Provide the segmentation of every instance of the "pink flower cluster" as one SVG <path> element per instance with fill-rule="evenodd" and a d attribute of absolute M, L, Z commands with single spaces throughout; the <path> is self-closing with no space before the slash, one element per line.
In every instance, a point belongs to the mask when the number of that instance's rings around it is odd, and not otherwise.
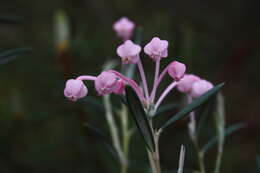
<path fill-rule="evenodd" d="M 208 91 L 213 88 L 213 84 L 212 83 L 197 76 L 192 74 L 186 74 L 182 79 L 177 86 L 178 91 L 182 92 L 187 94 L 193 98 L 196 98 L 202 95 Z"/>
<path fill-rule="evenodd" d="M 75 79 L 69 79 L 64 90 L 64 94 L 70 101 L 75 101 L 86 96 L 88 92 L 87 88 L 83 82 L 83 80 L 87 80 L 94 81 L 96 91 L 100 95 L 104 95 L 113 93 L 116 94 L 125 94 L 125 86 L 128 85 L 135 91 L 139 98 L 147 108 L 151 105 L 154 105 L 155 111 L 164 99 L 175 86 L 180 92 L 188 94 L 193 98 L 197 98 L 209 90 L 214 86 L 211 83 L 196 76 L 191 74 L 185 74 L 186 70 L 186 66 L 182 63 L 177 61 L 173 61 L 160 72 L 160 60 L 168 57 L 168 41 L 155 37 L 144 47 L 144 53 L 155 62 L 155 71 L 153 85 L 150 92 L 147 84 L 145 72 L 141 60 L 140 53 L 142 49 L 141 47 L 130 40 L 127 40 L 117 48 L 117 53 L 123 64 L 136 64 L 138 68 L 140 76 L 142 80 L 140 86 L 133 80 L 114 70 L 109 70 L 101 72 L 98 76 L 80 76 Z M 114 28 L 119 36 L 124 39 L 129 38 L 132 34 L 135 24 L 126 18 L 123 18 L 114 24 Z M 166 74 L 168 74 L 173 80 L 169 86 L 165 89 L 156 102 L 155 101 L 157 88 Z"/>

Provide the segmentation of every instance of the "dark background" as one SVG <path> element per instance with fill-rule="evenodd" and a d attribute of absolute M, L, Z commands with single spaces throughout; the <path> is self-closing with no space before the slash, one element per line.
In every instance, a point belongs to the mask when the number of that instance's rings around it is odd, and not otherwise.
<path fill-rule="evenodd" d="M 259 142 L 260 119 L 259 110 L 259 94 L 260 80 L 259 76 L 260 50 L 259 0 L 200 0 L 196 1 L 186 0 L 94 0 L 0 0 L 0 15 L 14 17 L 17 22 L 0 24 L 0 49 L 5 50 L 26 46 L 32 47 L 33 51 L 22 56 L 15 61 L 0 66 L 0 173 L 39 173 L 48 172 L 52 173 L 87 172 L 117 172 L 117 163 L 106 149 L 95 140 L 95 136 L 88 136 L 81 123 L 88 122 L 103 129 L 108 133 L 103 112 L 87 102 L 72 103 L 66 100 L 63 95 L 63 91 L 65 80 L 83 74 L 90 74 L 97 75 L 105 61 L 111 59 L 117 59 L 115 48 L 121 43 L 112 29 L 112 24 L 122 16 L 126 16 L 133 20 L 142 31 L 143 45 L 156 35 L 169 41 L 169 59 L 164 61 L 164 65 L 175 59 L 185 62 L 188 68 L 188 72 L 197 74 L 211 81 L 215 84 L 225 81 L 226 85 L 223 90 L 226 100 L 226 115 L 227 125 L 243 122 L 246 127 L 227 138 L 221 173 L 233 173 L 256 172 L 256 155 L 260 153 Z M 186 169 L 197 168 L 193 149 L 188 138 L 185 121 L 169 129 L 169 132 L 161 138 L 162 164 L 165 169 L 174 170 L 177 166 L 178 151 L 181 144 L 185 143 L 187 150 Z M 66 13 L 69 19 L 71 35 L 68 48 L 61 50 L 54 45 L 54 17 L 56 12 L 61 9 Z M 140 142 L 140 138 L 137 133 L 131 146 L 132 172 L 143 172 L 148 165 L 144 148 Z M 152 79 L 153 66 L 149 58 L 143 58 L 148 76 Z M 214 148 L 206 157 L 207 167 L 211 169 L 215 154 Z M 101 102 L 101 98 L 97 96 L 92 84 L 88 82 L 89 95 Z"/>

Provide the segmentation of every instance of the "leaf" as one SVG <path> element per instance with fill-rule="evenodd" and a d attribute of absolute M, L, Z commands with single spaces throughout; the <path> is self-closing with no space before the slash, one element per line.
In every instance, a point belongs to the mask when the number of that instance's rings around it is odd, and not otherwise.
<path fill-rule="evenodd" d="M 5 51 L 0 53 L 0 64 L 5 64 L 17 58 L 19 55 L 33 51 L 32 50 L 32 48 L 28 47 L 22 47 L 24 48 L 20 48 L 8 50 Z"/>
<path fill-rule="evenodd" d="M 224 83 L 222 83 L 216 86 L 212 89 L 198 98 L 194 100 L 191 104 L 188 105 L 176 114 L 171 118 L 163 125 L 162 124 L 161 130 L 163 130 L 170 125 L 180 119 L 184 117 L 189 113 L 196 109 L 211 98 L 213 96 L 224 86 Z"/>
<path fill-rule="evenodd" d="M 126 86 L 126 97 L 128 105 L 128 107 L 133 118 L 139 131 L 143 138 L 149 150 L 154 151 L 155 149 L 155 143 L 151 126 L 149 124 L 147 117 L 148 117 L 145 112 L 141 103 L 138 97 L 134 91 L 133 89 L 128 86 L 127 88 Z"/>
<path fill-rule="evenodd" d="M 112 144 L 112 143 L 108 137 L 107 139 L 107 135 L 106 135 L 98 129 L 95 127 L 89 124 L 83 124 L 83 126 L 87 128 L 92 134 L 93 135 L 98 138 L 98 140 L 104 144 L 108 149 L 113 156 L 117 159 L 119 160 L 119 157 L 116 151 L 116 150 Z"/>
<path fill-rule="evenodd" d="M 9 24 L 20 24 L 21 22 L 21 18 L 17 16 L 11 16 L 3 15 L 1 16 L 0 17 L 0 23 Z"/>
<path fill-rule="evenodd" d="M 214 108 L 216 104 L 215 105 L 215 101 L 216 100 L 212 99 L 211 100 L 207 102 L 209 103 L 204 104 L 200 107 L 196 113 L 199 117 L 199 119 L 197 124 L 198 124 L 196 128 L 196 135 L 198 136 L 203 128 L 203 127 L 211 114 L 213 113 L 212 110 L 216 109 Z"/>
<path fill-rule="evenodd" d="M 256 158 L 257 170 L 260 171 L 260 155 L 257 155 Z"/>
<path fill-rule="evenodd" d="M 230 135 L 240 129 L 244 127 L 244 125 L 240 123 L 241 124 L 236 124 L 231 126 L 227 128 L 226 128 L 224 133 L 225 135 L 225 137 Z M 215 136 L 213 137 L 203 146 L 202 151 L 205 153 L 216 144 L 218 140 L 217 140 L 218 138 L 219 137 Z"/>
<path fill-rule="evenodd" d="M 159 107 L 157 111 L 155 116 L 157 116 L 158 115 L 166 112 L 177 108 L 179 106 L 178 103 L 170 103 Z"/>

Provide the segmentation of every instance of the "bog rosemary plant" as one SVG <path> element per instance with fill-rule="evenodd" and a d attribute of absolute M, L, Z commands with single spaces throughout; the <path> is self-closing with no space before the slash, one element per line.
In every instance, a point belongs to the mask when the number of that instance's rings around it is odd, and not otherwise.
<path fill-rule="evenodd" d="M 167 40 L 163 40 L 158 37 L 154 37 L 151 41 L 144 46 L 144 52 L 155 64 L 153 86 L 148 86 L 145 69 L 142 63 L 143 57 L 139 56 L 142 50 L 141 46 L 128 39 L 132 36 L 135 24 L 125 17 L 114 24 L 113 28 L 122 39 L 123 43 L 117 47 L 116 53 L 120 58 L 123 65 L 136 66 L 141 80 L 137 82 L 130 77 L 120 72 L 113 69 L 106 69 L 97 76 L 89 75 L 83 75 L 73 79 L 69 79 L 66 83 L 64 94 L 68 99 L 75 102 L 79 99 L 87 96 L 88 90 L 83 81 L 93 81 L 98 95 L 103 96 L 106 109 L 106 113 L 107 121 L 110 127 L 111 134 L 115 148 L 122 163 L 124 163 L 128 152 L 128 138 L 131 133 L 128 129 L 126 110 L 124 106 L 121 111 L 121 118 L 122 126 L 126 131 L 123 130 L 123 142 L 119 140 L 117 125 L 113 122 L 112 107 L 108 95 L 111 94 L 121 95 L 121 97 L 125 97 L 127 107 L 137 127 L 138 131 L 144 140 L 150 163 L 153 173 L 161 173 L 160 155 L 159 144 L 160 136 L 165 129 L 178 120 L 184 117 L 204 103 L 218 92 L 224 84 L 220 84 L 214 87 L 213 84 L 206 80 L 191 74 L 186 74 L 186 65 L 180 62 L 174 60 L 161 70 L 160 65 L 162 60 L 168 57 L 168 50 L 169 44 Z M 166 98 L 175 87 L 181 92 L 189 95 L 190 99 L 190 104 L 185 107 L 159 127 L 154 127 L 154 118 L 157 114 L 158 110 Z M 158 93 L 157 91 L 162 81 L 168 75 L 172 80 L 162 93 Z M 184 160 L 184 149 L 182 149 L 180 161 L 180 167 L 179 172 L 182 172 Z M 195 128 L 195 124 L 190 124 L 190 129 Z M 124 167 L 122 172 L 126 172 Z M 202 168 L 200 172 L 204 173 Z"/>

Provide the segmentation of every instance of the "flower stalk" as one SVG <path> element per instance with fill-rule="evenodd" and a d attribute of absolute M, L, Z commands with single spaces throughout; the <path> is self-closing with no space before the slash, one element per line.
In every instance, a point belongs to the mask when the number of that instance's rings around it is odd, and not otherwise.
<path fill-rule="evenodd" d="M 142 84 L 144 89 L 146 101 L 148 101 L 149 104 L 149 93 L 148 89 L 147 82 L 143 67 L 142 62 L 139 60 L 137 63 L 137 64 L 140 74 L 142 80 Z"/>
<path fill-rule="evenodd" d="M 150 102 L 153 103 L 154 101 L 157 88 L 158 88 L 157 83 L 158 78 L 160 69 L 160 59 L 158 59 L 157 61 L 156 59 L 155 71 L 154 82 L 153 87 L 150 98 Z"/>

